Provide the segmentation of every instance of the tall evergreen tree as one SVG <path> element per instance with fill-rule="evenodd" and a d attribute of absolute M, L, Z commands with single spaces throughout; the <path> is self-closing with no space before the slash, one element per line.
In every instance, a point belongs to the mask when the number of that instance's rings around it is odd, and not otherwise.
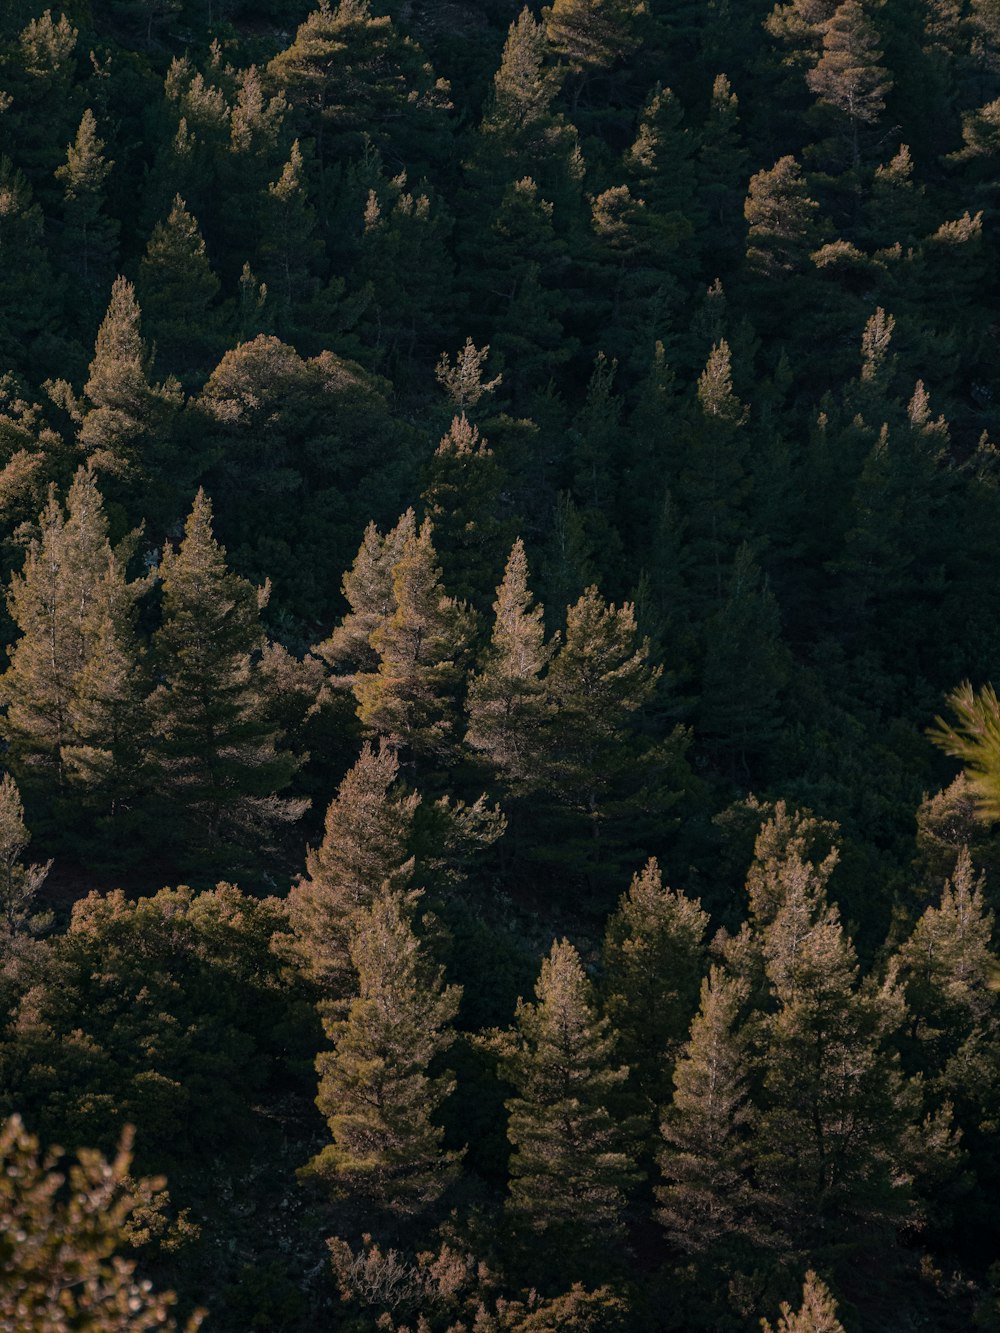
<path fill-rule="evenodd" d="M 762 1333 L 846 1333 L 837 1316 L 838 1310 L 837 1304 L 828 1288 L 814 1271 L 809 1270 L 806 1275 L 803 1287 L 801 1308 L 794 1312 L 788 1302 L 782 1302 L 781 1315 L 775 1328 L 766 1320 L 762 1321 Z"/>
<path fill-rule="evenodd" d="M 69 309 L 80 331 L 90 336 L 113 276 L 119 229 L 119 222 L 106 212 L 106 181 L 115 163 L 104 156 L 105 142 L 98 136 L 96 117 L 89 108 L 84 113 L 74 141 L 67 148 L 65 161 L 55 174 L 63 183 L 63 266 L 70 276 L 73 299 Z"/>
<path fill-rule="evenodd" d="M 604 970 L 602 985 L 605 1012 L 617 1031 L 622 1056 L 628 1061 L 637 1090 L 656 1108 L 668 1100 L 673 1060 L 689 1031 L 704 967 L 704 937 L 708 919 L 699 902 L 664 886 L 658 862 L 652 857 L 642 871 L 635 874 L 628 893 L 623 895 L 606 928 L 602 954 Z"/>
<path fill-rule="evenodd" d="M 514 543 L 494 605 L 495 618 L 490 648 L 481 671 L 470 676 L 467 707 L 470 718 L 465 743 L 480 754 L 516 795 L 531 790 L 538 779 L 537 765 L 548 710 L 541 676 L 557 645 L 545 642 L 544 608 L 534 604 L 528 584 L 528 565 L 523 542 L 519 539 Z"/>
<path fill-rule="evenodd" d="M 344 574 L 343 592 L 350 609 L 340 625 L 315 650 L 335 673 L 348 664 L 369 673 L 378 667 L 378 655 L 371 642 L 372 633 L 387 624 L 394 610 L 393 571 L 402 556 L 406 543 L 417 535 L 414 511 L 409 508 L 390 532 L 383 536 L 374 523 L 369 523 L 351 569 Z"/>
<path fill-rule="evenodd" d="M 461 1153 L 443 1150 L 443 1130 L 435 1118 L 456 1084 L 451 1074 L 432 1072 L 432 1067 L 453 1042 L 452 1022 L 458 1010 L 462 988 L 443 984 L 443 970 L 432 963 L 413 931 L 408 907 L 400 896 L 384 890 L 354 922 L 350 948 L 352 962 L 358 976 L 358 993 L 343 1019 L 324 1024 L 335 1049 L 317 1057 L 320 1082 L 316 1105 L 327 1118 L 333 1141 L 305 1168 L 305 1174 L 323 1181 L 334 1194 L 363 1200 L 400 1217 L 422 1212 L 434 1204 L 457 1177 Z"/>
<path fill-rule="evenodd" d="M 356 676 L 353 686 L 360 720 L 369 732 L 386 737 L 393 745 L 432 755 L 446 755 L 456 746 L 458 695 L 464 680 L 463 666 L 473 630 L 472 612 L 444 592 L 429 520 L 425 520 L 418 533 L 406 538 L 399 558 L 391 570 L 395 608 L 386 622 L 372 632 L 370 641 L 380 660 L 376 673 Z"/>
<path fill-rule="evenodd" d="M 288 898 L 289 916 L 294 933 L 294 953 L 307 974 L 327 996 L 335 998 L 350 987 L 350 933 L 360 912 L 368 909 L 384 885 L 400 895 L 408 888 L 415 862 L 410 852 L 413 820 L 421 798 L 416 792 L 406 793 L 398 782 L 399 762 L 393 749 L 366 744 L 353 768 L 347 773 L 326 813 L 322 844 L 307 851 L 305 875 L 291 888 Z"/>
<path fill-rule="evenodd" d="M 259 616 L 267 596 L 227 569 L 225 552 L 213 536 L 211 503 L 199 490 L 178 549 L 165 549 L 159 571 L 163 597 L 163 621 L 152 642 L 161 681 L 150 701 L 152 716 L 151 758 L 161 799 L 163 846 L 203 873 L 211 865 L 231 866 L 242 857 L 254 857 L 250 842 L 267 837 L 276 825 L 298 819 L 309 802 L 276 795 L 289 783 L 300 761 L 283 747 L 268 714 L 257 656 L 264 642 Z"/>
<path fill-rule="evenodd" d="M 220 282 L 209 264 L 205 244 L 196 220 L 188 210 L 184 201 L 178 194 L 174 199 L 167 219 L 156 224 L 140 265 L 137 291 L 156 349 L 158 363 L 162 368 L 186 378 L 215 361 L 221 349 L 219 317 L 214 305 L 220 290 Z"/>
<path fill-rule="evenodd" d="M 120 495 L 136 518 L 143 512 L 151 519 L 174 519 L 173 500 L 192 464 L 181 465 L 171 439 L 182 398 L 175 382 L 157 386 L 150 379 L 150 354 L 141 334 L 141 313 L 132 284 L 118 276 L 113 285 L 107 312 L 98 332 L 84 392 L 87 404 L 79 432 L 80 444 L 95 470 L 108 476 L 112 494 Z"/>
<path fill-rule="evenodd" d="M 149 588 L 146 579 L 128 582 L 120 559 L 111 552 L 91 599 L 85 624 L 88 647 L 86 660 L 77 676 L 68 709 L 73 741 L 62 749 L 72 796 L 96 817 L 99 831 L 105 833 L 123 855 L 131 821 L 144 813 L 148 717 L 146 702 L 149 686 L 137 630 L 137 599 Z"/>
<path fill-rule="evenodd" d="M 564 863 L 572 876 L 581 876 L 594 887 L 603 886 L 642 836 L 639 829 L 661 821 L 684 787 L 686 767 L 682 757 L 687 743 L 683 729 L 677 728 L 664 742 L 643 741 L 637 724 L 654 699 L 662 669 L 649 663 L 649 641 L 639 641 L 633 605 L 608 605 L 592 585 L 568 611 L 565 638 L 552 659 L 545 680 L 545 699 L 552 718 L 537 768 L 553 825 L 546 831 L 546 846 L 535 853 Z"/>
<path fill-rule="evenodd" d="M 751 1175 L 752 1158 L 750 1136 L 754 1112 L 750 1097 L 750 1047 L 740 1022 L 746 989 L 714 965 L 701 986 L 700 1008 L 690 1027 L 690 1036 L 673 1071 L 674 1096 L 663 1112 L 661 1132 L 665 1144 L 658 1160 L 664 1183 L 657 1188 L 658 1218 L 674 1245 L 684 1252 L 706 1255 L 760 1234 Z"/>
<path fill-rule="evenodd" d="M 39 518 L 39 533 L 29 546 L 22 571 L 12 576 L 7 598 L 10 613 L 21 634 L 11 651 L 9 664 L 0 681 L 0 689 L 6 708 L 2 731 L 8 748 L 7 760 L 26 794 L 40 790 L 51 797 L 63 787 L 66 777 L 66 748 L 76 741 L 72 714 L 83 672 L 97 649 L 92 608 L 110 557 L 105 514 L 93 473 L 80 468 L 68 493 L 65 514 L 53 487 L 45 509 Z"/>
<path fill-rule="evenodd" d="M 501 511 L 504 473 L 491 447 L 464 413 L 456 417 L 442 439 L 429 466 L 422 498 L 428 518 L 432 521 L 447 584 L 461 598 L 479 603 L 496 579 L 510 535 L 510 524 Z"/>
<path fill-rule="evenodd" d="M 515 1149 L 510 1165 L 509 1215 L 526 1241 L 543 1240 L 550 1260 L 579 1274 L 610 1240 L 620 1236 L 627 1193 L 636 1180 L 630 1125 L 613 1114 L 615 1096 L 629 1069 L 615 1064 L 615 1044 L 608 1020 L 598 1017 L 594 994 L 575 948 L 566 940 L 554 943 L 542 966 L 533 1004 L 518 1002 L 516 1030 L 499 1039 L 501 1075 L 514 1086 L 516 1096 L 508 1102 L 508 1136 Z"/>

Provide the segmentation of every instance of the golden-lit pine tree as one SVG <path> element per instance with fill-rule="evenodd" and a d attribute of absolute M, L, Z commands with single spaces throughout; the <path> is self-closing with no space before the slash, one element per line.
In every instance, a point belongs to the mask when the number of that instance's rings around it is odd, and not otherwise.
<path fill-rule="evenodd" d="M 317 1057 L 320 1080 L 317 1106 L 326 1117 L 333 1140 L 303 1170 L 303 1175 L 321 1181 L 334 1196 L 363 1201 L 400 1217 L 419 1213 L 432 1206 L 457 1177 L 462 1153 L 445 1150 L 438 1114 L 456 1084 L 451 1074 L 430 1071 L 454 1040 L 452 1025 L 459 1006 L 462 988 L 443 985 L 443 970 L 427 957 L 426 949 L 413 932 L 407 899 L 386 887 L 353 922 L 350 957 L 358 978 L 358 989 L 343 1018 L 326 1020 L 325 1030 L 335 1049 Z"/>

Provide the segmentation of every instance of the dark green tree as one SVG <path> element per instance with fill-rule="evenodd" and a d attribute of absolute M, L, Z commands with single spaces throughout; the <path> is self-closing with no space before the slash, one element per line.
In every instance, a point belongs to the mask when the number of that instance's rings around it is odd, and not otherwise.
<path fill-rule="evenodd" d="M 279 796 L 298 767 L 298 759 L 283 747 L 267 711 L 257 656 L 265 642 L 259 619 L 267 595 L 228 570 L 224 551 L 213 536 L 211 503 L 199 490 L 178 549 L 165 549 L 159 570 L 163 602 L 163 621 L 152 642 L 161 681 L 150 701 L 152 719 L 151 760 L 159 794 L 163 846 L 203 874 L 209 865 L 229 866 L 255 854 L 250 844 L 267 839 L 276 825 L 299 819 L 309 802 Z"/>
<path fill-rule="evenodd" d="M 359 913 L 368 909 L 385 884 L 399 894 L 408 888 L 415 865 L 410 850 L 413 820 L 420 803 L 420 794 L 405 792 L 398 780 L 399 762 L 393 749 L 365 745 L 356 763 L 346 775 L 326 813 L 323 839 L 318 847 L 307 849 L 305 874 L 291 887 L 287 907 L 294 934 L 289 943 L 301 967 L 326 997 L 338 998 L 351 989 L 350 936 Z"/>
<path fill-rule="evenodd" d="M 360 721 L 369 733 L 386 737 L 392 745 L 425 754 L 442 756 L 453 752 L 457 742 L 459 696 L 464 680 L 464 667 L 474 628 L 473 615 L 465 605 L 443 592 L 430 521 L 425 519 L 418 532 L 408 537 L 392 570 L 394 608 L 387 621 L 372 632 L 369 640 L 379 659 L 375 673 L 355 676 L 353 687 Z"/>
<path fill-rule="evenodd" d="M 709 919 L 698 902 L 664 885 L 657 861 L 653 858 L 638 872 L 608 922 L 604 938 L 602 991 L 605 1011 L 619 1036 L 619 1047 L 632 1072 L 633 1084 L 648 1103 L 657 1108 L 666 1103 L 671 1088 L 670 1077 L 674 1059 L 689 1031 L 705 963 L 704 937 Z"/>
<path fill-rule="evenodd" d="M 436 1073 L 430 1068 L 454 1041 L 451 1024 L 458 1011 L 462 988 L 443 985 L 443 969 L 434 965 L 413 931 L 406 900 L 386 889 L 354 921 L 350 948 L 351 960 L 358 976 L 358 992 L 342 1020 L 328 1021 L 324 1028 L 335 1049 L 317 1057 L 320 1081 L 317 1105 L 327 1119 L 333 1141 L 304 1169 L 303 1175 L 322 1181 L 332 1194 L 352 1198 L 401 1216 L 419 1213 L 434 1205 L 458 1175 L 461 1153 L 443 1149 L 443 1130 L 436 1117 L 456 1085 L 450 1073 Z"/>
<path fill-rule="evenodd" d="M 741 1022 L 746 996 L 745 987 L 714 965 L 701 985 L 701 1005 L 690 1027 L 690 1037 L 674 1067 L 672 1100 L 664 1108 L 661 1129 L 664 1144 L 658 1160 L 663 1181 L 657 1188 L 657 1217 L 673 1244 L 684 1253 L 716 1257 L 739 1241 L 753 1240 L 760 1234 L 752 1176 L 751 1130 L 754 1114 L 750 1091 L 752 1069 L 750 1046 Z"/>
<path fill-rule="evenodd" d="M 508 1136 L 515 1150 L 510 1163 L 509 1215 L 528 1245 L 544 1241 L 548 1262 L 577 1273 L 622 1232 L 622 1216 L 628 1192 L 637 1179 L 631 1126 L 613 1112 L 618 1089 L 629 1071 L 616 1063 L 614 1038 L 607 1020 L 598 1016 L 594 994 L 575 948 L 566 940 L 554 943 L 542 966 L 533 1003 L 518 1002 L 516 1030 L 497 1038 L 502 1076 L 516 1089 L 509 1103 Z"/>
<path fill-rule="evenodd" d="M 89 108 L 84 113 L 74 141 L 66 149 L 66 160 L 54 173 L 64 184 L 63 215 L 62 264 L 70 279 L 72 299 L 68 308 L 80 331 L 90 337 L 113 278 L 119 231 L 119 222 L 106 211 L 107 200 L 106 181 L 115 163 L 104 156 L 105 142 L 98 136 L 96 117 Z"/>
<path fill-rule="evenodd" d="M 528 565 L 523 543 L 519 539 L 514 543 L 494 605 L 495 616 L 490 647 L 481 670 L 470 677 L 467 704 L 469 724 L 465 739 L 516 796 L 532 791 L 539 779 L 537 764 L 544 742 L 548 709 L 542 675 L 557 645 L 545 641 L 544 608 L 535 604 L 528 583 Z"/>
<path fill-rule="evenodd" d="M 213 362 L 221 350 L 221 333 L 219 315 L 215 305 L 221 284 L 210 266 L 204 241 L 196 220 L 187 209 L 185 202 L 179 195 L 174 198 L 168 217 L 154 228 L 139 270 L 137 293 L 156 351 L 159 367 L 185 379 L 198 378 L 198 372 Z"/>

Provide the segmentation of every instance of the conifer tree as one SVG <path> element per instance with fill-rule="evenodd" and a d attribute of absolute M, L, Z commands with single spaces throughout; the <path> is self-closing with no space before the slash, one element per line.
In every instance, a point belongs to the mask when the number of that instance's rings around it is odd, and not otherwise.
<path fill-rule="evenodd" d="M 467 703 L 469 722 L 465 743 L 481 754 L 514 794 L 527 793 L 538 780 L 537 762 L 544 735 L 547 708 L 541 676 L 557 645 L 545 642 L 544 608 L 534 604 L 528 584 L 528 565 L 523 542 L 519 538 L 514 544 L 493 607 L 495 615 L 490 647 L 482 670 L 470 677 Z"/>
<path fill-rule="evenodd" d="M 608 69 L 636 48 L 640 39 L 637 22 L 645 8 L 636 0 L 553 0 L 553 4 L 542 12 L 545 32 L 550 47 L 560 57 L 573 78 L 571 112 L 575 116 L 582 92 L 595 72 Z"/>
<path fill-rule="evenodd" d="M 10 45 L 3 69 L 3 90 L 10 95 L 11 106 L 0 121 L 0 153 L 9 152 L 27 174 L 47 213 L 54 200 L 53 177 L 63 149 L 82 111 L 74 81 L 79 33 L 65 13 L 46 8 L 40 15 L 32 5 L 32 17 Z"/>
<path fill-rule="evenodd" d="M 343 592 L 350 609 L 340 625 L 314 650 L 336 672 L 348 664 L 368 673 L 377 669 L 379 657 L 371 642 L 372 633 L 387 624 L 396 607 L 393 587 L 393 570 L 402 556 L 406 543 L 417 535 L 414 511 L 409 508 L 390 532 L 383 536 L 374 523 L 369 523 L 351 569 L 344 574 Z"/>
<path fill-rule="evenodd" d="M 459 1007 L 461 988 L 443 984 L 443 970 L 431 962 L 412 928 L 409 909 L 401 896 L 385 889 L 354 922 L 350 947 L 351 960 L 358 976 L 358 993 L 343 1019 L 324 1024 L 335 1049 L 317 1057 L 320 1081 L 317 1105 L 327 1119 L 333 1141 L 304 1169 L 307 1175 L 323 1181 L 333 1194 L 363 1200 L 400 1217 L 419 1213 L 434 1205 L 458 1175 L 461 1153 L 443 1150 L 443 1131 L 435 1118 L 456 1084 L 450 1073 L 431 1073 L 431 1068 L 454 1041 L 451 1025 Z"/>
<path fill-rule="evenodd" d="M 782 1302 L 780 1318 L 775 1328 L 766 1320 L 762 1321 L 762 1333 L 846 1333 L 837 1316 L 838 1307 L 828 1288 L 814 1271 L 810 1270 L 806 1275 L 803 1287 L 801 1308 L 794 1312 L 788 1302 Z"/>
<path fill-rule="evenodd" d="M 754 1239 L 759 1227 L 751 1178 L 752 1160 L 750 1134 L 754 1114 L 750 1096 L 750 1046 L 740 1020 L 746 996 L 745 987 L 714 965 L 701 985 L 701 1005 L 691 1025 L 690 1036 L 673 1071 L 674 1095 L 664 1111 L 660 1130 L 665 1144 L 658 1160 L 664 1183 L 657 1188 L 658 1218 L 674 1245 L 688 1253 L 709 1254 L 731 1246 L 737 1239 Z"/>
<path fill-rule="evenodd" d="M 379 365 L 385 367 L 396 381 L 402 377 L 415 378 L 421 365 L 450 337 L 455 306 L 452 299 L 453 267 L 448 241 L 453 221 L 439 200 L 427 191 L 408 190 L 405 172 L 381 188 L 370 190 L 365 210 L 358 273 L 367 286 L 369 299 L 362 318 L 369 338 L 376 350 Z"/>
<path fill-rule="evenodd" d="M 496 195 L 512 181 L 531 175 L 557 204 L 576 195 L 581 166 L 576 132 L 552 107 L 563 77 L 561 70 L 546 66 L 547 43 L 545 29 L 526 6 L 510 26 L 488 106 L 482 122 L 473 166 L 491 184 Z"/>
<path fill-rule="evenodd" d="M 148 724 L 146 702 L 149 686 L 137 630 L 137 600 L 148 588 L 147 580 L 128 582 L 120 558 L 109 551 L 105 567 L 91 597 L 84 628 L 88 643 L 86 659 L 76 678 L 68 709 L 72 740 L 63 749 L 66 773 L 74 798 L 96 817 L 99 829 L 114 839 L 116 853 L 125 853 L 121 843 L 128 840 L 130 818 L 137 819 L 143 811 Z"/>
<path fill-rule="evenodd" d="M 892 1043 L 905 1015 L 904 999 L 892 976 L 881 988 L 873 982 L 859 983 L 856 955 L 833 907 L 813 888 L 801 883 L 788 889 L 781 907 L 761 937 L 765 966 L 774 1009 L 762 1019 L 764 1049 L 764 1096 L 755 1142 L 757 1176 L 768 1193 L 768 1210 L 774 1223 L 799 1246 L 808 1246 L 863 1227 L 876 1233 L 907 1213 L 906 1134 L 916 1110 L 911 1089 L 904 1082 Z"/>
<path fill-rule="evenodd" d="M 747 463 L 749 446 L 745 426 L 748 410 L 734 392 L 730 344 L 723 338 L 713 347 L 697 385 L 697 407 L 692 412 L 687 432 L 688 446 L 678 485 L 678 495 L 686 511 L 693 570 L 706 594 L 720 603 L 723 597 L 730 556 L 746 528 L 745 510 L 750 484 Z"/>
<path fill-rule="evenodd" d="M 810 196 L 799 166 L 792 156 L 780 158 L 771 170 L 758 172 L 751 178 L 743 214 L 748 224 L 747 263 L 754 272 L 766 278 L 774 278 L 803 269 L 809 254 L 819 242 L 815 216 L 818 206 Z"/>
<path fill-rule="evenodd" d="M 152 720 L 151 757 L 160 795 L 164 844 L 203 871 L 208 865 L 230 864 L 234 857 L 253 855 L 249 842 L 268 835 L 274 825 L 298 819 L 309 802 L 276 795 L 288 784 L 300 761 L 283 747 L 266 710 L 259 664 L 255 659 L 264 642 L 259 617 L 267 596 L 227 569 L 225 552 L 213 536 L 211 503 L 199 489 L 178 550 L 165 549 L 159 571 L 163 593 L 163 621 L 152 642 L 161 681 L 150 701 Z"/>
<path fill-rule="evenodd" d="M 417 792 L 405 793 L 398 780 L 399 762 L 393 749 L 366 744 L 353 768 L 347 773 L 326 813 L 322 844 L 307 851 L 305 875 L 292 887 L 288 897 L 289 916 L 295 938 L 294 952 L 307 974 L 328 997 L 343 994 L 350 975 L 349 940 L 358 913 L 367 910 L 384 885 L 400 895 L 408 888 L 415 862 L 410 852 L 413 821 L 421 798 Z"/>
<path fill-rule="evenodd" d="M 21 859 L 31 837 L 24 823 L 24 811 L 17 785 L 9 773 L 4 773 L 0 783 L 0 965 L 7 961 L 21 935 L 38 927 L 44 920 L 44 916 L 35 912 L 34 901 L 53 863 L 25 865 Z"/>
<path fill-rule="evenodd" d="M 496 578 L 509 537 L 509 525 L 500 512 L 504 475 L 491 447 L 463 413 L 455 418 L 437 448 L 428 469 L 427 480 L 422 496 L 426 514 L 433 524 L 447 585 L 461 598 L 478 603 Z"/>
<path fill-rule="evenodd" d="M 278 332 L 286 339 L 295 339 L 301 327 L 308 323 L 310 303 L 314 301 L 319 289 L 317 269 L 322 256 L 322 243 L 317 233 L 316 213 L 309 201 L 302 153 L 297 139 L 292 145 L 289 158 L 278 179 L 268 185 L 262 203 L 262 222 L 257 266 L 267 286 Z"/>
<path fill-rule="evenodd" d="M 555 821 L 539 854 L 564 862 L 573 874 L 582 874 L 594 888 L 617 870 L 629 846 L 641 842 L 643 821 L 660 821 L 684 787 L 686 767 L 682 757 L 688 740 L 680 727 L 662 742 L 644 743 L 638 732 L 639 720 L 655 696 L 662 669 L 649 663 L 649 640 L 639 640 L 633 604 L 607 605 L 593 585 L 568 609 L 565 638 L 552 660 L 545 678 L 545 700 L 553 717 L 537 768 L 549 805 L 549 818 Z"/>
<path fill-rule="evenodd" d="M 65 784 L 66 747 L 76 741 L 72 712 L 84 670 L 96 649 L 92 610 L 110 554 L 107 536 L 107 523 L 93 473 L 80 468 L 68 493 L 65 514 L 53 488 L 39 522 L 39 534 L 29 546 L 22 571 L 12 576 L 7 596 L 9 612 L 22 634 L 11 650 L 9 665 L 0 680 L 0 690 L 6 709 L 2 731 L 8 748 L 7 760 L 25 791 L 43 789 L 50 797 Z"/>
<path fill-rule="evenodd" d="M 422 166 L 442 129 L 441 118 L 449 105 L 447 84 L 438 81 L 416 41 L 399 33 L 389 16 L 372 14 L 370 0 L 340 0 L 336 7 L 322 2 L 299 26 L 293 43 L 270 61 L 267 73 L 292 103 L 306 114 L 315 137 L 321 173 L 329 159 L 342 153 L 357 154 L 369 142 L 400 160 Z"/>
<path fill-rule="evenodd" d="M 652 857 L 642 871 L 635 874 L 629 892 L 621 897 L 616 912 L 609 918 L 603 943 L 603 982 L 604 1010 L 619 1036 L 619 1049 L 632 1070 L 633 1082 L 642 1096 L 655 1107 L 663 1106 L 669 1094 L 671 1065 L 679 1047 L 688 1033 L 704 968 L 704 939 L 708 918 L 698 902 L 664 885 L 657 860 Z"/>
<path fill-rule="evenodd" d="M 508 1137 L 516 1150 L 511 1158 L 508 1212 L 526 1241 L 544 1240 L 547 1255 L 579 1272 L 580 1266 L 620 1233 L 627 1192 L 637 1179 L 633 1158 L 632 1127 L 614 1114 L 614 1099 L 629 1070 L 615 1063 L 615 1042 L 607 1019 L 598 1017 L 594 994 L 575 948 L 566 940 L 554 943 L 541 969 L 533 1003 L 518 1002 L 516 1030 L 499 1040 L 501 1074 L 516 1090 L 509 1103 Z"/>
<path fill-rule="evenodd" d="M 995 917 L 984 904 L 984 882 L 981 876 L 977 879 L 967 847 L 962 849 L 951 877 L 945 880 L 938 904 L 927 907 L 899 952 L 900 978 L 915 1019 L 915 1033 L 921 1049 L 920 1066 L 927 1073 L 941 1073 L 943 1088 L 948 1096 L 963 1095 L 962 1081 L 967 1079 L 967 1060 L 956 1060 L 950 1076 L 944 1069 L 972 1034 L 994 1036 L 996 1003 L 993 992 L 998 964 L 991 945 Z"/>
<path fill-rule="evenodd" d="M 126 1131 L 111 1162 L 94 1149 L 80 1149 L 73 1164 L 64 1164 L 59 1148 L 42 1153 L 37 1138 L 27 1132 L 16 1114 L 0 1125 L 0 1218 L 6 1242 L 0 1272 L 0 1321 L 25 1333 L 67 1333 L 71 1329 L 92 1333 L 113 1329 L 118 1333 L 179 1332 L 170 1311 L 176 1300 L 173 1291 L 155 1292 L 150 1281 L 137 1279 L 135 1259 L 125 1257 L 136 1231 L 156 1215 L 163 1196 L 161 1179 L 137 1179 L 130 1174 L 132 1134 Z M 184 1324 L 184 1333 L 195 1333 L 203 1318 L 199 1311 Z"/>
<path fill-rule="evenodd" d="M 84 113 L 74 141 L 67 147 L 66 160 L 55 173 L 63 183 L 63 267 L 70 274 L 73 298 L 69 309 L 89 335 L 114 274 L 114 261 L 120 224 L 104 211 L 106 201 L 105 182 L 115 163 L 104 156 L 105 144 L 98 134 L 96 118 L 89 108 Z"/>
<path fill-rule="evenodd" d="M 463 666 L 473 630 L 472 612 L 443 591 L 430 520 L 425 520 L 417 534 L 408 536 L 391 574 L 395 607 L 387 621 L 372 632 L 370 641 L 380 660 L 376 673 L 356 676 L 353 687 L 361 723 L 372 734 L 385 736 L 392 745 L 431 755 L 447 755 L 456 744 L 458 697 L 464 678 Z"/>
<path fill-rule="evenodd" d="M 656 86 L 643 108 L 636 139 L 625 155 L 624 163 L 631 185 L 646 204 L 669 222 L 679 239 L 685 239 L 695 231 L 700 220 L 696 195 L 696 176 L 693 156 L 696 146 L 695 136 L 684 126 L 684 112 L 679 100 L 671 89 Z"/>
<path fill-rule="evenodd" d="M 562 323 L 567 299 L 559 281 L 569 262 L 566 243 L 555 231 L 553 202 L 542 197 L 537 182 L 529 175 L 506 185 L 494 216 L 489 221 L 489 240 L 485 245 L 479 235 L 474 246 L 467 243 L 464 277 L 474 294 L 473 308 L 482 304 L 492 311 L 490 343 L 503 365 L 503 387 L 517 411 L 522 411 L 552 366 L 568 359 L 573 349 Z"/>
<path fill-rule="evenodd" d="M 188 210 L 183 199 L 176 195 L 166 221 L 157 222 L 140 265 L 137 293 L 155 344 L 158 363 L 166 370 L 186 376 L 215 361 L 221 349 L 219 319 L 213 305 L 219 295 L 220 283 L 209 263 L 204 242 L 196 220 Z"/>
<path fill-rule="evenodd" d="M 860 0 L 843 0 L 829 20 L 823 24 L 823 54 L 806 76 L 807 83 L 821 105 L 832 107 L 845 119 L 853 171 L 858 171 L 861 160 L 861 127 L 877 123 L 885 107 L 885 97 L 893 85 L 889 71 L 879 64 L 883 53 L 878 48 L 878 35 Z"/>
<path fill-rule="evenodd" d="M 720 73 L 714 81 L 708 118 L 700 133 L 696 164 L 699 193 L 706 216 L 705 251 L 709 254 L 735 258 L 742 243 L 742 194 L 747 175 L 747 153 L 740 130 L 739 101 L 726 75 Z"/>
<path fill-rule="evenodd" d="M 98 332 L 84 393 L 88 403 L 79 432 L 80 444 L 95 470 L 111 477 L 113 488 L 138 509 L 137 496 L 141 489 L 145 516 L 162 520 L 164 508 L 174 509 L 171 500 L 185 479 L 171 441 L 175 418 L 182 402 L 176 384 L 155 385 L 150 378 L 150 354 L 141 334 L 141 313 L 132 284 L 118 276 L 113 285 L 108 310 Z"/>
<path fill-rule="evenodd" d="M 1000 818 L 1000 702 L 992 685 L 986 684 L 977 693 L 969 682 L 965 682 L 949 695 L 948 704 L 955 718 L 954 722 L 938 718 L 930 736 L 937 746 L 963 762 L 982 816 L 991 819 Z"/>

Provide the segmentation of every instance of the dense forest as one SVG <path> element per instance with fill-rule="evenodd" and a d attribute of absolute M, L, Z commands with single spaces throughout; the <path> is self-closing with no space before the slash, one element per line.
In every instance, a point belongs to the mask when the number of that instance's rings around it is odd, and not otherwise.
<path fill-rule="evenodd" d="M 1000 667 L 1000 0 L 331 0 L 2 0 L 0 31 L 0 1327 L 18 1333 L 202 1328 L 218 1333 L 691 1333 L 1000 1330 L 1000 705 L 988 682 Z"/>

